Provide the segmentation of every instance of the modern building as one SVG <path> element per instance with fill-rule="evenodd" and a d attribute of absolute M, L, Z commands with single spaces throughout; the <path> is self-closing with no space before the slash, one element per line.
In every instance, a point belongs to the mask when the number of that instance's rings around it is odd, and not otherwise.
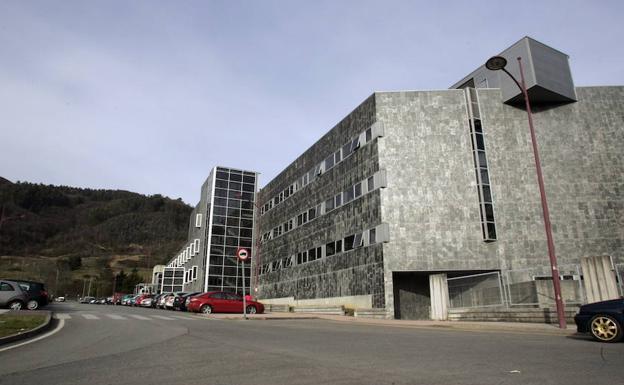
<path fill-rule="evenodd" d="M 375 92 L 259 191 L 256 233 L 260 242 L 254 260 L 254 292 L 265 303 L 285 303 L 296 306 L 345 306 L 363 309 L 376 309 L 389 318 L 445 318 L 447 309 L 484 306 L 542 305 L 552 303 L 552 281 L 533 153 L 521 91 L 503 73 L 481 67 L 448 89 L 431 91 Z M 510 72 L 518 76 L 516 57 L 522 57 L 532 107 L 565 302 L 583 303 L 585 296 L 581 263 L 585 257 L 606 256 L 618 274 L 624 263 L 624 86 L 574 87 L 567 55 L 527 37 L 499 54 L 507 59 Z M 218 287 L 223 281 L 209 281 L 204 287 Z"/>
<path fill-rule="evenodd" d="M 240 247 L 252 251 L 253 235 L 254 211 L 257 187 L 257 173 L 224 167 L 214 167 L 202 186 L 200 200 L 192 212 L 189 222 L 188 240 L 179 251 L 167 264 L 163 271 L 161 292 L 194 291 L 219 291 L 223 290 L 243 293 L 243 282 L 245 289 L 245 293 L 249 293 L 250 281 L 250 263 L 244 265 L 237 261 L 236 252 Z"/>

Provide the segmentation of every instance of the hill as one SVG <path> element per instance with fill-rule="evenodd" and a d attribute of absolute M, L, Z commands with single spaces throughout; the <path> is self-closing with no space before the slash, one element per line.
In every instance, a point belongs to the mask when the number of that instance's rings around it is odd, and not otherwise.
<path fill-rule="evenodd" d="M 14 183 L 0 177 L 0 277 L 38 279 L 46 281 L 50 290 L 80 292 L 87 279 L 93 282 L 97 278 L 95 290 L 101 289 L 102 295 L 111 290 L 113 275 L 125 270 L 135 272 L 122 275 L 135 281 L 149 280 L 152 265 L 164 262 L 175 253 L 186 239 L 191 208 L 179 199 L 175 200 L 158 195 L 147 196 L 122 190 L 99 190 L 18 182 Z M 123 287 L 128 290 L 131 282 L 118 282 Z"/>

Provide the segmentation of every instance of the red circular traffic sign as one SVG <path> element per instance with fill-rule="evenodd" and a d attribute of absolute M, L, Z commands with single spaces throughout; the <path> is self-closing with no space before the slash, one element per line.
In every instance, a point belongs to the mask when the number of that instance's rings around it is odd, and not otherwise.
<path fill-rule="evenodd" d="M 249 253 L 247 249 L 243 248 L 238 248 L 236 253 L 237 257 L 239 260 L 244 262 L 245 261 L 249 258 Z"/>

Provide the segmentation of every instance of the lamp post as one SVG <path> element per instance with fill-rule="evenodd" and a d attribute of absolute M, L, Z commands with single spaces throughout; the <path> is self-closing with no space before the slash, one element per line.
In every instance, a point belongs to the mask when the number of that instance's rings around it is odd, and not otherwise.
<path fill-rule="evenodd" d="M 548 252 L 551 266 L 551 270 L 554 289 L 556 306 L 559 324 L 559 328 L 566 329 L 566 322 L 564 308 L 561 292 L 560 279 L 552 233 L 550 218 L 545 191 L 536 138 L 528 94 L 525 83 L 522 62 L 520 57 L 517 57 L 521 79 L 521 83 L 509 72 L 505 68 L 507 61 L 503 56 L 495 56 L 487 60 L 485 65 L 487 69 L 494 71 L 501 70 L 509 76 L 520 89 L 524 98 L 528 117 L 528 121 L 534 157 L 537 176 L 542 208 L 544 224 L 547 240 Z"/>

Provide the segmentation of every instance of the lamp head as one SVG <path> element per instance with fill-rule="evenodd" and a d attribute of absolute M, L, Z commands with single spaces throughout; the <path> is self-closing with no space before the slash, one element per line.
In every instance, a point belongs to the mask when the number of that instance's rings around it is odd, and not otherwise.
<path fill-rule="evenodd" d="M 485 64 L 486 68 L 493 71 L 500 70 L 506 67 L 507 61 L 504 57 L 500 56 L 494 56 L 487 60 Z"/>

